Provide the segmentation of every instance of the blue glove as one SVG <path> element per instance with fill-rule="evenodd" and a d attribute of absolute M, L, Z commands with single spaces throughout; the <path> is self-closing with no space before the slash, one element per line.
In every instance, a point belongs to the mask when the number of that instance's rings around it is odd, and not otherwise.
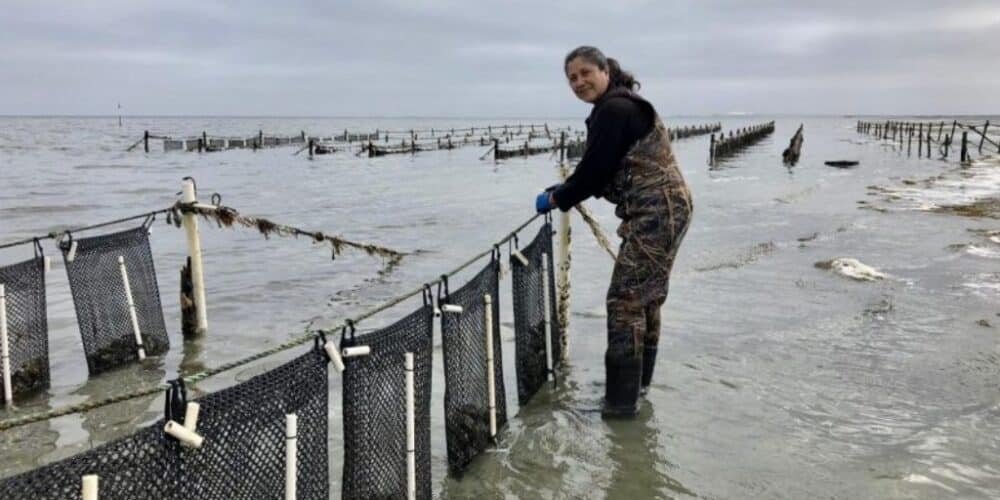
<path fill-rule="evenodd" d="M 546 213 L 550 211 L 554 208 L 554 205 L 550 204 L 550 191 L 546 191 L 539 194 L 536 198 L 535 206 L 538 213 Z"/>

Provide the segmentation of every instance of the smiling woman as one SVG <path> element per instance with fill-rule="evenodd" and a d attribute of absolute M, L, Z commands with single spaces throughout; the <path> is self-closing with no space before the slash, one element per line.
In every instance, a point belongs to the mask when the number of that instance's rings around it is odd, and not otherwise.
<path fill-rule="evenodd" d="M 665 301 L 673 262 L 690 222 L 692 210 L 691 196 L 673 154 L 668 133 L 652 105 L 636 93 L 639 83 L 615 61 L 594 47 L 582 46 L 570 52 L 563 61 L 565 74 L 574 95 L 594 106 L 587 120 L 587 144 L 582 159 L 565 183 L 540 194 L 535 200 L 538 212 L 546 212 L 557 206 L 564 212 L 591 196 L 604 197 L 616 205 L 616 215 L 623 220 L 617 231 L 622 240 L 607 298 L 606 394 L 602 413 L 605 417 L 636 416 L 638 395 L 650 385 L 658 347 L 661 307 Z"/>

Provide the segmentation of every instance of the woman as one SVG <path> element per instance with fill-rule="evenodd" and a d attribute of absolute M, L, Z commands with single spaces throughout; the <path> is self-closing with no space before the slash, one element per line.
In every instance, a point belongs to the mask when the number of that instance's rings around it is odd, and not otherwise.
<path fill-rule="evenodd" d="M 598 48 L 582 46 L 569 53 L 564 60 L 564 72 L 577 98 L 594 105 L 586 122 L 588 133 L 586 150 L 574 173 L 562 184 L 549 189 L 536 197 L 536 210 L 546 213 L 556 206 L 565 212 L 590 196 L 603 197 L 616 205 L 616 214 L 622 221 L 617 231 L 622 240 L 607 296 L 608 347 L 605 355 L 606 391 L 602 415 L 606 417 L 636 416 L 638 396 L 648 390 L 654 368 L 660 331 L 660 309 L 667 295 L 670 274 L 676 253 L 689 225 L 692 212 L 691 196 L 672 152 L 668 133 L 651 104 L 634 92 L 640 85 L 629 72 L 622 71 L 616 60 L 606 57 Z"/>

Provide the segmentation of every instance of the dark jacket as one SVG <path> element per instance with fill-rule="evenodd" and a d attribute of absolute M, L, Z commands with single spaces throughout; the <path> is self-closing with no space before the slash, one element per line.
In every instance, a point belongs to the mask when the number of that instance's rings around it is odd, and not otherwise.
<path fill-rule="evenodd" d="M 649 102 L 623 87 L 609 88 L 595 104 L 587 120 L 587 147 L 573 174 L 552 194 L 560 210 L 567 211 L 580 202 L 592 196 L 600 197 L 621 167 L 623 158 L 637 141 L 648 134 L 654 127 L 656 112 Z"/>

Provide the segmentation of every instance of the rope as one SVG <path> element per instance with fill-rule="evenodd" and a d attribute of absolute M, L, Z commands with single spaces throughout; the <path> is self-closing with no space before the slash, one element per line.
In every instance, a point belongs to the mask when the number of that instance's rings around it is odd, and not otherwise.
<path fill-rule="evenodd" d="M 200 372 L 182 378 L 185 384 L 193 384 L 212 376 L 228 371 L 306 343 L 313 340 L 319 334 L 326 335 L 353 324 L 357 324 L 406 300 L 424 292 L 427 287 L 443 282 L 445 278 L 453 276 L 487 255 L 492 255 L 496 247 L 512 239 L 518 233 L 542 215 L 536 214 L 520 225 L 489 249 L 476 255 L 437 279 L 382 304 L 351 319 L 346 320 L 334 328 L 327 330 L 308 331 L 304 334 L 278 345 L 271 349 Z M 63 416 L 87 411 L 116 403 L 159 393 L 170 387 L 170 383 L 163 383 L 156 386 L 114 395 L 103 399 L 90 401 L 15 418 L 0 421 L 0 431 L 22 426 Z"/>
<path fill-rule="evenodd" d="M 990 137 L 977 129 L 975 125 L 967 124 L 959 122 L 958 125 L 961 129 L 967 129 L 972 131 L 980 135 L 986 142 L 995 147 L 1000 147 L 1000 144 L 993 141 Z"/>
<path fill-rule="evenodd" d="M 248 228 L 257 228 L 266 239 L 273 233 L 282 236 L 308 236 L 315 242 L 327 241 L 331 244 L 334 257 L 342 253 L 342 247 L 349 247 L 361 250 L 371 255 L 376 255 L 390 259 L 389 266 L 395 266 L 407 253 L 402 252 L 378 245 L 352 241 L 340 237 L 327 235 L 319 231 L 309 231 L 285 224 L 278 224 L 263 218 L 240 215 L 235 208 L 218 205 L 214 206 L 196 203 L 183 203 L 179 202 L 173 207 L 182 212 L 199 214 L 206 218 L 214 219 L 220 227 L 230 227 L 236 223 Z M 175 221 L 179 224 L 179 218 L 175 217 Z"/>
<path fill-rule="evenodd" d="M 604 232 L 599 223 L 585 206 L 581 203 L 575 206 L 576 209 L 584 221 L 589 227 L 591 231 L 598 243 L 608 254 L 613 260 L 618 259 L 611 247 L 610 241 Z"/>
<path fill-rule="evenodd" d="M 115 225 L 134 220 L 141 219 L 145 219 L 157 215 L 171 212 L 172 208 L 153 211 L 110 221 L 87 226 L 66 229 L 58 232 L 54 231 L 47 234 L 35 237 L 3 244 L 0 244 L 1 249 L 32 243 L 37 240 L 48 239 L 56 239 L 66 232 L 79 232 Z"/>

